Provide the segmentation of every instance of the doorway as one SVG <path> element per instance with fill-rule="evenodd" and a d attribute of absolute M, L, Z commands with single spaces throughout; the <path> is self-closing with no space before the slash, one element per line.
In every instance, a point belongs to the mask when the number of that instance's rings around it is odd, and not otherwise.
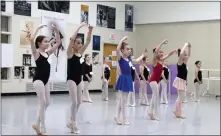
<path fill-rule="evenodd" d="M 115 86 L 116 82 L 116 68 L 115 64 L 113 65 L 111 64 L 116 63 L 117 63 L 117 58 L 116 54 L 117 44 L 114 44 L 104 43 L 104 46 L 103 57 L 109 57 L 112 59 L 108 62 L 108 66 L 109 65 L 111 69 L 110 74 L 110 79 L 111 79 L 109 83 L 109 87 L 112 88 Z"/>

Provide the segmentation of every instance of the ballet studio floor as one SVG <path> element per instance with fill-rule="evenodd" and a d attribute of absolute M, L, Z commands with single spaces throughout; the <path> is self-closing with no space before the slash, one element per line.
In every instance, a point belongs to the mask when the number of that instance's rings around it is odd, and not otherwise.
<path fill-rule="evenodd" d="M 201 103 L 192 102 L 189 98 L 187 103 L 183 105 L 184 109 L 184 115 L 188 118 L 184 120 L 175 118 L 172 112 L 176 95 L 169 96 L 169 105 L 160 105 L 160 117 L 161 121 L 151 121 L 147 116 L 148 107 L 138 105 L 135 107 L 127 107 L 127 114 L 131 125 L 127 126 L 120 126 L 116 125 L 113 118 L 116 112 L 117 92 L 109 92 L 109 102 L 101 101 L 101 93 L 91 93 L 91 97 L 94 103 L 83 103 L 78 114 L 78 124 L 81 131 L 81 135 L 220 135 L 220 99 L 215 100 L 215 98 L 205 97 L 201 98 Z M 36 135 L 31 126 L 36 120 L 36 110 L 38 103 L 36 95 L 31 95 L 29 96 L 6 96 L 2 97 L 2 135 Z M 70 105 L 70 100 L 68 94 L 57 94 L 55 95 L 51 95 L 51 104 L 46 113 L 46 123 L 48 135 L 72 135 L 66 125 L 69 119 L 70 115 L 69 109 Z"/>

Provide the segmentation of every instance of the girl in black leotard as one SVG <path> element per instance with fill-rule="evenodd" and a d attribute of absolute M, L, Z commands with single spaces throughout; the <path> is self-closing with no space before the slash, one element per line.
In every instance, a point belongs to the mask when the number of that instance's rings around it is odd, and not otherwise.
<path fill-rule="evenodd" d="M 83 79 L 84 83 L 83 98 L 83 102 L 87 102 L 91 103 L 93 102 L 90 97 L 89 94 L 88 88 L 89 84 L 92 80 L 92 76 L 93 74 L 92 70 L 91 57 L 89 54 L 85 54 L 85 62 L 83 64 Z"/>
<path fill-rule="evenodd" d="M 177 72 L 178 70 L 177 76 L 174 81 L 173 84 L 173 85 L 177 90 L 178 95 L 177 99 L 175 103 L 175 110 L 173 112 L 177 118 L 185 119 L 183 118 L 185 118 L 182 114 L 182 102 L 184 101 L 185 97 L 186 90 L 187 86 L 187 81 L 186 83 L 188 71 L 187 69 L 187 65 L 186 65 L 191 53 L 191 45 L 189 43 L 185 43 L 182 49 L 183 50 L 178 49 L 178 56 L 179 58 L 177 64 Z M 188 49 L 188 52 L 185 50 Z"/>
<path fill-rule="evenodd" d="M 140 104 L 143 105 L 148 106 L 149 104 L 148 98 L 147 95 L 147 84 L 149 84 L 150 72 L 149 68 L 147 66 L 149 62 L 147 57 L 143 57 L 140 67 L 140 76 L 139 76 L 141 81 L 140 82 L 140 89 L 141 97 Z"/>
<path fill-rule="evenodd" d="M 36 40 L 34 41 L 35 38 L 39 30 L 44 27 L 48 27 L 45 25 L 40 25 L 31 37 L 30 41 L 31 43 L 31 48 L 34 59 L 36 63 L 36 69 L 35 74 L 33 78 L 33 82 L 34 88 L 36 92 L 39 99 L 40 103 L 37 120 L 36 124 L 35 124 L 32 126 L 35 131 L 36 131 L 38 135 L 46 133 L 45 122 L 45 112 L 49 104 L 50 98 L 50 93 L 49 86 L 48 82 L 50 74 L 50 65 L 47 59 L 48 59 L 49 56 L 57 49 L 61 42 L 60 38 L 59 31 L 55 26 L 52 26 L 52 28 L 56 33 L 56 44 L 51 49 L 46 52 L 45 50 L 49 47 L 49 39 L 45 36 L 41 35 L 37 36 Z M 41 125 L 41 130 L 40 128 Z"/>
<path fill-rule="evenodd" d="M 108 57 L 104 57 L 104 63 L 102 69 L 103 70 L 102 75 L 103 83 L 102 94 L 102 98 L 104 101 L 108 101 L 108 87 L 110 79 L 110 70 L 111 70 L 108 64 L 107 65 L 108 60 Z"/>
<path fill-rule="evenodd" d="M 69 129 L 70 127 L 71 132 L 76 134 L 80 133 L 76 123 L 76 115 L 82 100 L 81 101 L 83 86 L 82 78 L 83 74 L 82 65 L 84 61 L 84 60 L 82 57 L 82 55 L 88 46 L 91 40 L 91 36 L 93 28 L 93 27 L 89 25 L 88 27 L 88 31 L 86 41 L 84 45 L 82 47 L 82 40 L 79 36 L 78 38 L 77 35 L 80 29 L 84 26 L 86 26 L 86 23 L 83 22 L 77 29 L 74 33 L 70 40 L 70 42 L 67 51 L 67 82 L 69 90 L 69 93 L 72 101 L 71 108 L 71 119 L 69 123 L 68 124 Z"/>
<path fill-rule="evenodd" d="M 196 65 L 195 76 L 194 82 L 196 90 L 195 93 L 194 98 L 195 102 L 199 102 L 200 100 L 200 86 L 202 83 L 202 71 L 200 70 L 201 66 L 201 61 L 196 61 L 195 64 Z"/>
<path fill-rule="evenodd" d="M 169 78 L 169 70 L 167 66 L 167 61 L 164 61 L 163 64 L 163 70 L 161 78 L 160 84 L 162 88 L 161 95 L 161 101 L 160 99 L 161 103 L 162 104 L 168 104 L 167 93 L 167 85 Z"/>

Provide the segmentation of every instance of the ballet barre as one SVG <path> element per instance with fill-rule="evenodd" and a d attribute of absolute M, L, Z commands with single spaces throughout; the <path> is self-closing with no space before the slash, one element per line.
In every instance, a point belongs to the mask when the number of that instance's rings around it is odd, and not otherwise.
<path fill-rule="evenodd" d="M 210 91 L 209 93 L 210 85 L 210 80 L 215 81 L 220 81 L 220 77 L 210 77 L 210 72 L 220 72 L 220 69 L 200 69 L 203 71 L 207 71 L 207 77 L 205 78 L 203 78 L 203 80 L 207 80 L 207 88 L 205 92 L 204 91 L 203 96 L 207 95 L 211 96 Z M 216 95 L 215 97 L 218 98 L 216 97 L 220 97 L 220 95 Z"/>

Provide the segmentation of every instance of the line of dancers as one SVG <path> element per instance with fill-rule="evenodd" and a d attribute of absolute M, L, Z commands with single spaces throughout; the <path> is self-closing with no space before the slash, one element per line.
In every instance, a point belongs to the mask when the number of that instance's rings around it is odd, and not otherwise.
<path fill-rule="evenodd" d="M 153 67 L 153 71 L 150 75 L 150 71 L 147 66 L 149 62 L 147 53 L 148 53 L 146 48 L 142 55 L 136 59 L 131 56 L 131 49 L 128 43 L 126 43 L 127 37 L 124 37 L 118 44 L 116 53 L 120 70 L 116 85 L 116 90 L 120 91 L 120 99 L 117 105 L 117 113 L 114 118 L 117 124 L 122 125 L 130 125 L 129 121 L 127 119 L 125 107 L 128 99 L 130 100 L 130 106 L 135 106 L 135 96 L 134 87 L 135 75 L 140 81 L 140 97 L 142 105 L 151 105 L 147 114 L 148 114 L 152 120 L 159 120 L 158 115 L 159 82 L 163 86 L 165 86 L 168 80 L 168 71 L 166 70 L 166 66 L 162 67 L 166 59 L 178 51 L 178 64 L 177 62 L 178 73 L 173 85 L 177 88 L 178 92 L 178 99 L 177 97 L 174 113 L 177 118 L 186 118 L 182 115 L 181 104 L 184 98 L 184 93 L 186 90 L 187 68 L 186 64 L 190 54 L 191 45 L 187 42 L 181 50 L 174 49 L 166 55 L 163 55 L 162 46 L 169 42 L 165 40 L 153 50 L 153 57 L 152 61 Z M 90 62 L 91 58 L 89 54 L 85 54 L 84 60 L 82 56 L 91 41 L 91 38 L 93 27 L 88 24 L 88 31 L 86 41 L 84 45 L 82 45 L 82 39 L 76 35 L 82 27 L 87 26 L 87 24 L 83 22 L 75 31 L 70 39 L 70 41 L 67 50 L 67 82 L 69 93 L 71 100 L 70 114 L 71 116 L 67 126 L 72 133 L 78 134 L 80 131 L 77 125 L 76 118 L 77 113 L 82 101 L 82 89 L 83 91 L 83 101 L 92 103 L 88 90 L 88 86 L 92 79 L 93 74 L 92 70 L 92 66 Z M 59 31 L 56 26 L 52 25 L 53 26 L 40 25 L 37 29 L 31 36 L 30 40 L 32 53 L 36 63 L 36 72 L 33 79 L 33 84 L 39 100 L 39 109 L 36 122 L 32 126 L 38 135 L 46 135 L 45 117 L 45 113 L 50 101 L 50 91 L 48 82 L 50 74 L 50 65 L 47 59 L 59 46 L 61 42 Z M 103 86 L 102 99 L 108 102 L 108 86 L 110 79 L 110 68 L 107 64 L 107 58 L 104 58 L 104 62 L 102 76 Z M 46 36 L 41 35 L 37 36 L 38 31 L 44 27 L 50 27 L 56 33 L 56 43 L 52 48 L 48 49 L 49 45 L 50 45 L 49 40 Z M 196 80 L 196 88 L 199 88 L 199 84 L 203 83 L 200 77 L 200 68 L 201 62 L 196 62 L 198 77 Z M 149 84 L 152 90 L 152 98 L 149 104 L 146 91 L 147 84 Z M 168 103 L 166 93 L 166 89 L 163 89 L 161 103 Z M 141 63 L 140 68 L 141 74 L 138 75 L 134 66 L 132 65 L 135 63 Z M 189 49 L 188 53 L 185 49 Z M 198 98 L 198 93 L 195 97 Z"/>

